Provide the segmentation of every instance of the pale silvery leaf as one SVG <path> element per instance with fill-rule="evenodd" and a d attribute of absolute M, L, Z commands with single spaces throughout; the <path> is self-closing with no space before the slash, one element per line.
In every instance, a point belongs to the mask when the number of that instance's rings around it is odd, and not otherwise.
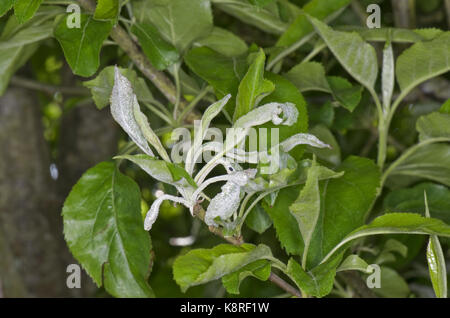
<path fill-rule="evenodd" d="M 193 144 L 189 151 L 187 155 L 186 165 L 186 169 L 191 175 L 195 165 L 196 159 L 195 155 L 201 146 L 204 138 L 205 138 L 208 129 L 211 122 L 221 111 L 231 97 L 231 93 L 225 96 L 225 97 L 209 106 L 204 113 L 201 120 L 199 127 L 195 131 L 195 135 Z"/>
<path fill-rule="evenodd" d="M 284 152 L 288 152 L 298 145 L 303 144 L 309 145 L 313 147 L 320 148 L 330 148 L 331 150 L 331 146 L 323 142 L 313 135 L 304 133 L 300 133 L 290 137 L 281 143 L 281 147 Z"/>
<path fill-rule="evenodd" d="M 387 112 L 390 105 L 391 100 L 394 88 L 395 73 L 394 58 L 393 50 L 391 42 L 383 49 L 383 57 L 382 80 L 382 87 L 383 107 L 385 112 Z"/>
<path fill-rule="evenodd" d="M 139 128 L 140 128 L 142 133 L 146 139 L 156 150 L 161 157 L 166 161 L 171 162 L 170 158 L 167 153 L 158 137 L 151 128 L 147 118 L 141 111 L 139 106 L 138 101 L 136 96 L 134 96 L 133 110 L 133 114 L 137 123 Z"/>
<path fill-rule="evenodd" d="M 256 174 L 256 169 L 250 169 L 242 171 L 235 171 L 229 174 L 231 178 L 221 189 L 222 191 L 213 198 L 209 204 L 205 216 L 205 223 L 210 226 L 218 226 L 214 220 L 217 217 L 224 221 L 228 219 L 236 212 L 239 207 L 241 199 L 241 187 L 245 186 L 251 178 L 254 178 Z"/>
<path fill-rule="evenodd" d="M 133 92 L 130 81 L 120 73 L 119 69 L 116 66 L 115 71 L 115 81 L 112 92 L 111 99 L 111 112 L 113 117 L 130 137 L 147 155 L 154 156 L 154 155 L 147 142 L 134 116 L 133 108 L 136 98 Z"/>
<path fill-rule="evenodd" d="M 185 205 L 188 208 L 190 208 L 190 203 L 186 200 L 180 197 L 176 197 L 171 195 L 164 194 L 156 199 L 152 204 L 151 208 L 149 210 L 144 221 L 144 230 L 149 231 L 156 220 L 158 216 L 160 207 L 163 201 L 168 200 Z"/>
<path fill-rule="evenodd" d="M 430 235 L 429 243 L 428 244 L 426 253 L 430 276 L 435 293 L 437 298 L 447 298 L 447 276 L 445 259 L 443 251 L 437 235 Z M 425 206 L 425 214 L 428 219 L 430 216 L 426 192 L 424 192 Z"/>
<path fill-rule="evenodd" d="M 291 103 L 279 103 L 273 102 L 257 107 L 239 118 L 228 132 L 223 150 L 211 159 L 199 172 L 194 179 L 198 183 L 202 183 L 208 174 L 216 164 L 217 161 L 242 142 L 248 134 L 251 127 L 261 125 L 270 121 L 277 125 L 287 125 L 289 126 L 296 122 L 298 117 L 298 111 L 295 105 Z"/>

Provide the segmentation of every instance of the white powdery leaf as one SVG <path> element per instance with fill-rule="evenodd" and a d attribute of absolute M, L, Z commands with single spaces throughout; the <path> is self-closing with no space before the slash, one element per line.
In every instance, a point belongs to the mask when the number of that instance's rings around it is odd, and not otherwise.
<path fill-rule="evenodd" d="M 114 119 L 124 130 L 137 145 L 141 148 L 143 152 L 151 156 L 155 156 L 150 148 L 146 139 L 141 131 L 137 122 L 134 116 L 133 107 L 135 100 L 135 96 L 130 82 L 126 77 L 122 75 L 117 67 L 115 67 L 115 81 L 112 92 L 111 99 L 111 112 Z"/>
<path fill-rule="evenodd" d="M 294 148 L 296 146 L 302 144 L 306 144 L 314 147 L 321 148 L 330 148 L 331 150 L 331 146 L 323 142 L 313 135 L 304 133 L 300 133 L 290 137 L 281 143 L 281 147 L 284 152 L 288 152 Z"/>
<path fill-rule="evenodd" d="M 152 226 L 155 222 L 159 214 L 159 210 L 161 205 L 163 201 L 168 200 L 172 201 L 176 203 L 184 204 L 187 208 L 191 207 L 188 201 L 182 198 L 170 195 L 164 194 L 156 199 L 147 213 L 144 223 L 144 228 L 147 232 L 148 231 L 152 228 Z"/>

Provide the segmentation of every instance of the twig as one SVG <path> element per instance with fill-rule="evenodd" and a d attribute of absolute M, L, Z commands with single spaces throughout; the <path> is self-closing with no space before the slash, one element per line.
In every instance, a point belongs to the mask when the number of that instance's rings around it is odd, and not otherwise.
<path fill-rule="evenodd" d="M 65 95 L 78 96 L 90 96 L 89 90 L 85 88 L 81 87 L 64 87 L 51 85 L 28 79 L 23 78 L 18 76 L 13 76 L 11 80 L 11 84 L 17 86 L 26 88 L 38 91 L 43 92 L 49 95 L 53 95 L 57 93 L 61 93 Z"/>
<path fill-rule="evenodd" d="M 300 292 L 285 281 L 277 275 L 272 272 L 269 277 L 269 281 L 270 281 L 278 286 L 287 292 L 299 298 L 301 298 L 302 297 Z"/>

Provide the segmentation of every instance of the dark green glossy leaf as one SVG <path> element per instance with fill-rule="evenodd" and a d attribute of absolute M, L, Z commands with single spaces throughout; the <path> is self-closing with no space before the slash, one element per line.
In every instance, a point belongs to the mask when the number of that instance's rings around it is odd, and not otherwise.
<path fill-rule="evenodd" d="M 157 69 L 162 70 L 175 63 L 179 59 L 179 55 L 176 49 L 162 38 L 157 29 L 153 26 L 147 23 L 135 23 L 132 27 L 132 31 L 137 37 L 142 48 L 144 52 L 151 62 Z"/>
<path fill-rule="evenodd" d="M 99 66 L 99 58 L 102 45 L 108 36 L 113 26 L 113 22 L 109 22 L 95 21 L 91 15 L 81 14 L 81 29 L 67 27 L 67 15 L 59 22 L 54 31 L 54 35 L 61 45 L 66 59 L 74 74 L 86 77 L 93 75 L 97 70 Z"/>
<path fill-rule="evenodd" d="M 139 188 L 133 180 L 121 174 L 112 162 L 102 162 L 85 173 L 73 188 L 64 204 L 63 213 L 65 239 L 72 253 L 99 287 L 104 286 L 109 293 L 117 297 L 153 297 L 153 292 L 147 282 L 149 273 L 151 244 L 149 236 L 144 230 L 140 209 L 141 198 Z"/>

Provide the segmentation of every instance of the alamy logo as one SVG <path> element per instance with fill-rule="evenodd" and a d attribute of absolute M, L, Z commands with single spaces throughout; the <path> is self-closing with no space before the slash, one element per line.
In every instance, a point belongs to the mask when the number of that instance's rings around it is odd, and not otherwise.
<path fill-rule="evenodd" d="M 371 13 L 367 18 L 366 23 L 367 27 L 371 29 L 376 28 L 381 28 L 381 9 L 379 5 L 375 4 L 369 4 L 366 9 L 367 13 Z"/>
<path fill-rule="evenodd" d="M 66 272 L 69 273 L 69 274 L 66 280 L 66 286 L 70 289 L 79 288 L 77 289 L 81 288 L 81 270 L 80 265 L 76 264 L 71 264 L 67 266 Z"/>
<path fill-rule="evenodd" d="M 70 29 L 77 28 L 81 28 L 81 10 L 79 5 L 75 4 L 70 4 L 67 8 L 66 13 L 72 13 L 68 15 L 66 20 L 67 26 Z"/>

